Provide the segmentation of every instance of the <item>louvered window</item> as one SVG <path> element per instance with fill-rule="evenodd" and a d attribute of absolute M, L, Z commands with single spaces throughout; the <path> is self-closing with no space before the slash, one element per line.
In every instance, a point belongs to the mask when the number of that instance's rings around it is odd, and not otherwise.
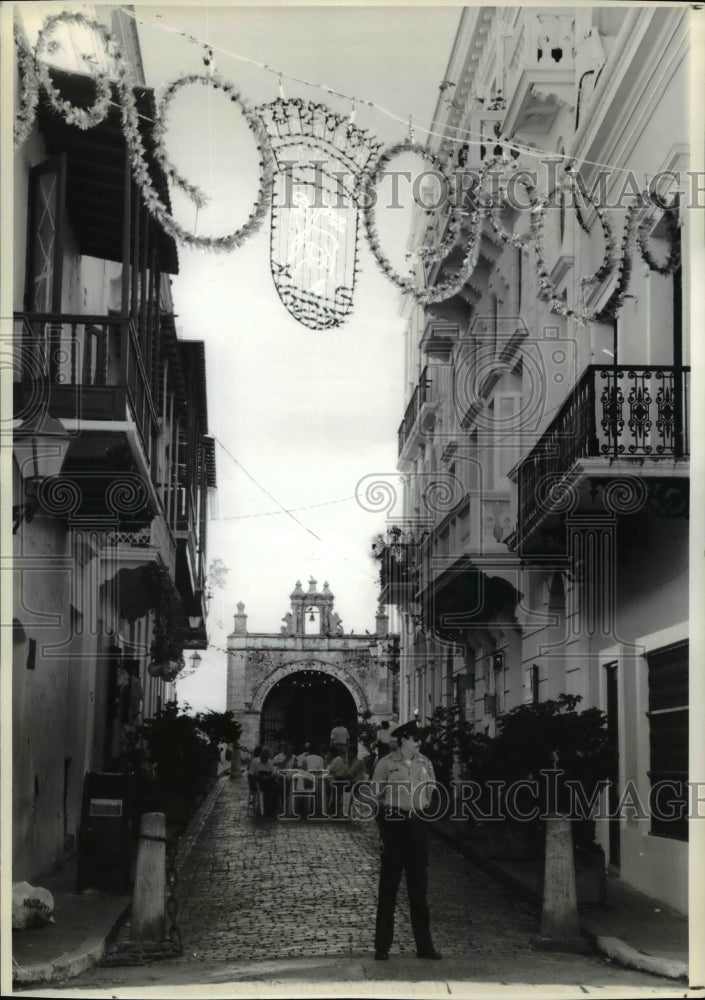
<path fill-rule="evenodd" d="M 684 641 L 647 653 L 649 677 L 649 719 L 651 804 L 651 832 L 657 835 L 687 840 L 688 768 L 688 642 Z"/>

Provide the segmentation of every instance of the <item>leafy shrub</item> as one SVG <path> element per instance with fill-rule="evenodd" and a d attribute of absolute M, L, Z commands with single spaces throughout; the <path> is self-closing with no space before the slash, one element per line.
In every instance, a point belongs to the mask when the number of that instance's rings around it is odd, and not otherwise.
<path fill-rule="evenodd" d="M 604 713 L 595 707 L 576 712 L 581 696 L 561 694 L 557 699 L 514 708 L 497 720 L 498 735 L 488 744 L 488 752 L 479 770 L 483 780 L 498 780 L 507 784 L 526 779 L 538 781 L 539 808 L 542 815 L 555 810 L 567 810 L 571 802 L 568 781 L 579 783 L 585 799 L 589 801 L 601 781 L 609 777 L 612 751 Z M 589 850 L 594 840 L 594 821 L 587 818 L 573 821 L 574 843 L 578 849 Z M 540 838 L 544 826 L 540 819 L 525 822 L 530 833 Z M 545 777 L 545 771 L 558 770 L 555 783 Z M 533 795 L 527 809 L 537 803 Z"/>
<path fill-rule="evenodd" d="M 154 778 L 151 794 L 154 807 L 170 813 L 176 811 L 180 820 L 189 815 L 213 778 L 219 757 L 218 742 L 238 743 L 241 733 L 241 726 L 234 718 L 232 712 L 219 713 L 210 711 L 192 716 L 187 714 L 188 704 L 181 711 L 176 701 L 166 702 L 162 710 L 140 727 L 139 736 Z"/>
<path fill-rule="evenodd" d="M 487 753 L 487 747 L 491 741 L 483 734 L 475 732 L 472 724 L 464 719 L 457 704 L 449 706 L 440 706 L 435 709 L 429 720 L 429 732 L 424 742 L 423 751 L 432 761 L 438 782 L 449 788 L 453 771 L 453 764 L 457 759 L 462 777 L 473 778 L 482 770 Z"/>

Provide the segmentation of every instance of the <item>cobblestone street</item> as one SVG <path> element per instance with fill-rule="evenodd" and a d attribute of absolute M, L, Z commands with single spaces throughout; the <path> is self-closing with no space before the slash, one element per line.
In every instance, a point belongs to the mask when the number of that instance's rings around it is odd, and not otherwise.
<path fill-rule="evenodd" d="M 375 822 L 322 820 L 281 821 L 246 817 L 245 783 L 228 782 L 224 788 L 207 825 L 190 855 L 180 879 L 182 937 L 189 953 L 207 961 L 260 960 L 275 957 L 369 954 L 373 948 L 379 844 Z M 535 930 L 535 917 L 529 908 L 447 846 L 430 839 L 429 898 L 435 944 L 446 956 L 465 956 L 479 953 L 503 956 L 528 948 L 528 938 Z M 415 950 L 404 884 L 402 879 L 392 953 L 413 954 Z"/>
<path fill-rule="evenodd" d="M 538 926 L 538 915 L 525 903 L 431 834 L 429 839 L 429 901 L 434 942 L 445 958 L 438 963 L 417 960 L 403 880 L 398 901 L 394 943 L 387 963 L 373 961 L 373 943 L 379 846 L 375 822 L 259 819 L 247 816 L 245 781 L 220 780 L 201 808 L 201 820 L 183 842 L 178 889 L 183 956 L 140 967 L 95 967 L 61 987 L 67 990 L 89 988 L 91 996 L 117 996 L 118 987 L 126 987 L 125 997 L 142 995 L 137 984 L 175 987 L 174 997 L 190 984 L 247 983 L 352 983 L 424 981 L 431 986 L 447 983 L 446 993 L 473 996 L 473 989 L 524 984 L 560 984 L 570 995 L 631 996 L 683 996 L 682 985 L 614 965 L 598 957 L 537 951 L 529 943 Z"/>

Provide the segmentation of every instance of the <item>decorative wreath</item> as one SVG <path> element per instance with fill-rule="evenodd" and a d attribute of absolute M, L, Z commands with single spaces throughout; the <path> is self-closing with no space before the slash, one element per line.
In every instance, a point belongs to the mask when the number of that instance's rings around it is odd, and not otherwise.
<path fill-rule="evenodd" d="M 207 203 L 207 199 L 197 186 L 192 184 L 180 174 L 167 154 L 164 143 L 167 118 L 171 103 L 178 91 L 187 85 L 198 84 L 222 91 L 238 106 L 255 138 L 260 158 L 260 179 L 258 192 L 253 209 L 246 223 L 239 229 L 228 235 L 220 237 L 198 237 L 186 232 L 166 213 L 165 227 L 176 238 L 191 245 L 208 249 L 231 250 L 238 247 L 259 228 L 271 204 L 274 163 L 273 155 L 265 127 L 260 117 L 252 112 L 232 85 L 214 74 L 192 74 L 184 76 L 171 83 L 163 95 L 158 107 L 152 134 L 155 142 L 155 157 L 170 179 L 187 194 L 197 207 L 202 207 Z"/>
<path fill-rule="evenodd" d="M 50 42 L 50 37 L 58 25 L 64 23 L 73 23 L 94 29 L 103 42 L 107 53 L 113 59 L 119 56 L 119 51 L 112 35 L 101 23 L 87 18 L 79 13 L 63 12 L 46 19 L 38 35 L 35 50 L 35 68 L 39 82 L 46 92 L 50 104 L 58 114 L 62 115 L 65 121 L 83 130 L 88 130 L 103 121 L 109 111 L 111 103 L 111 89 L 110 82 L 105 74 L 98 72 L 92 75 L 96 88 L 96 99 L 93 105 L 87 109 L 77 107 L 61 97 L 60 93 L 54 86 L 49 73 L 49 66 L 41 57 L 45 49 L 49 54 L 57 51 L 61 45 L 55 40 Z M 91 60 L 84 54 L 83 58 L 90 67 Z"/>
<path fill-rule="evenodd" d="M 449 190 L 451 182 L 443 165 L 433 152 L 426 147 L 408 139 L 385 150 L 370 170 L 362 171 L 356 179 L 355 199 L 363 214 L 368 243 L 379 266 L 391 281 L 404 292 L 413 296 L 418 303 L 425 305 L 446 300 L 461 290 L 474 271 L 479 256 L 481 211 L 478 206 L 471 214 L 470 230 L 465 257 L 457 276 L 428 288 L 421 288 L 413 281 L 403 277 L 396 271 L 382 250 L 376 224 L 375 199 L 372 187 L 381 176 L 390 160 L 402 152 L 414 152 L 424 157 L 440 171 Z M 449 233 L 456 233 L 456 220 L 460 215 L 460 210 L 454 205 L 449 222 Z M 446 245 L 440 259 L 445 258 L 452 247 Z"/>

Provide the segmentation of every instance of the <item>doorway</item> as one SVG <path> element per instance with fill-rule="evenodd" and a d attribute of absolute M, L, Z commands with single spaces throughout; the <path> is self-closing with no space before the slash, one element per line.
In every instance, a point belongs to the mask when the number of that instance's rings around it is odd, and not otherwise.
<path fill-rule="evenodd" d="M 305 742 L 310 742 L 313 747 L 328 746 L 330 733 L 336 719 L 340 718 L 349 731 L 357 719 L 357 708 L 351 693 L 341 681 L 323 671 L 302 670 L 291 674 L 274 685 L 264 701 L 260 719 L 260 743 L 274 749 L 279 742 L 290 742 L 294 744 L 296 752 L 300 752 Z"/>

